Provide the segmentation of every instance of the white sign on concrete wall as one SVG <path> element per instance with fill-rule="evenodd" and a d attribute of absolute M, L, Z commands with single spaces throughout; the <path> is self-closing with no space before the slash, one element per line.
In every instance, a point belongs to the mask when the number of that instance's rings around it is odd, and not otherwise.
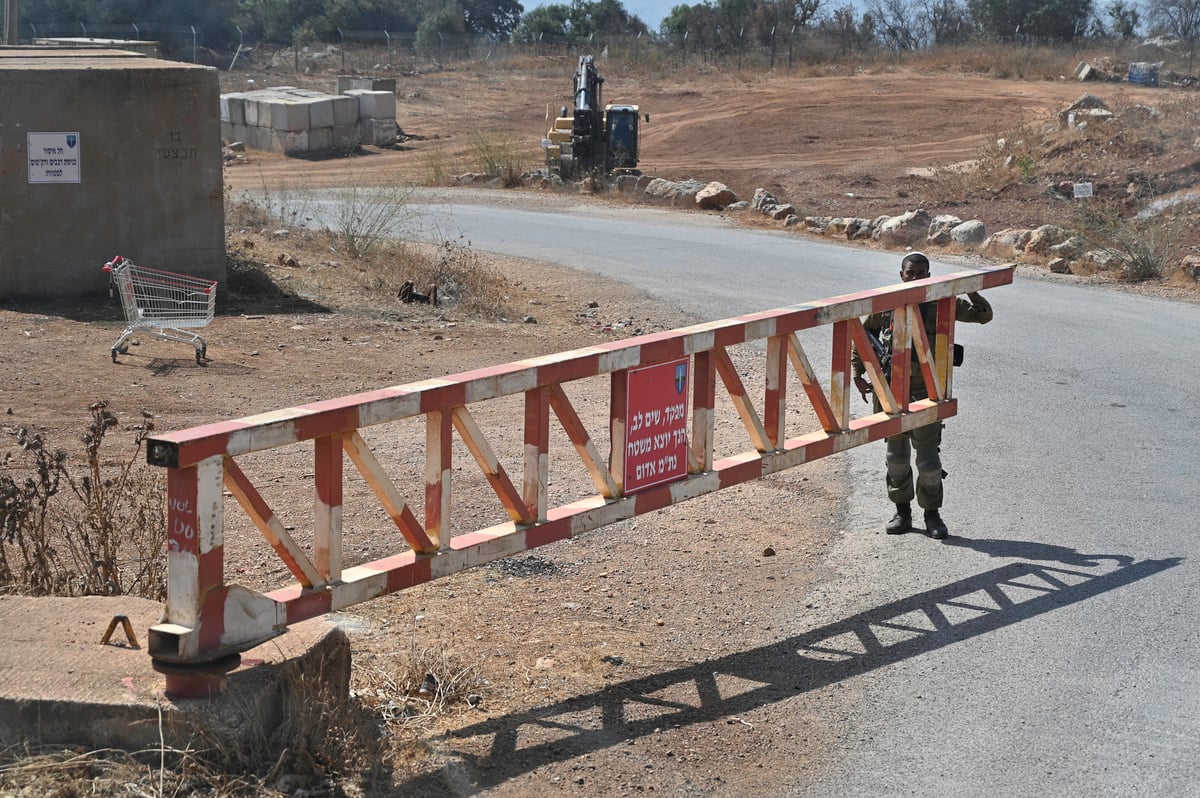
<path fill-rule="evenodd" d="M 27 136 L 27 147 L 29 162 L 29 183 L 81 183 L 80 158 L 80 138 L 78 133 L 39 133 L 29 132 Z"/>

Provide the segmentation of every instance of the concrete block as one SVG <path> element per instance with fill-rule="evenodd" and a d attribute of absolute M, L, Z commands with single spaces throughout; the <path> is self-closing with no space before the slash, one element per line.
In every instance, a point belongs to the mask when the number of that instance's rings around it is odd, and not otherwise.
<path fill-rule="evenodd" d="M 269 146 L 263 149 L 279 152 L 289 155 L 301 155 L 309 152 L 309 131 L 292 131 L 272 129 L 269 132 Z"/>
<path fill-rule="evenodd" d="M 0 647 L 0 670 L 6 677 L 0 684 L 0 745 L 141 749 L 163 745 L 183 751 L 201 735 L 216 751 L 246 749 L 263 743 L 263 730 L 273 728 L 286 713 L 283 700 L 340 705 L 348 698 L 351 652 L 346 634 L 325 618 L 289 625 L 288 633 L 244 653 L 241 667 L 228 676 L 224 694 L 205 699 L 164 700 L 166 678 L 157 672 L 145 649 L 124 645 L 97 645 L 100 632 L 117 614 L 127 617 L 143 646 L 149 628 L 162 619 L 162 604 L 131 596 L 70 598 L 1 596 L 0 609 L 7 645 Z M 113 640 L 124 641 L 122 626 L 118 626 Z"/>
<path fill-rule="evenodd" d="M 308 131 L 308 152 L 318 152 L 331 149 L 333 146 L 333 129 L 331 125 L 325 127 L 313 128 Z"/>
<path fill-rule="evenodd" d="M 337 86 L 336 90 L 338 94 L 344 94 L 351 90 L 390 91 L 395 95 L 396 89 L 396 80 L 392 78 L 375 78 L 360 76 L 344 76 L 337 76 Z"/>
<path fill-rule="evenodd" d="M 260 100 L 256 98 L 246 98 L 243 104 L 243 115 L 245 124 L 252 126 L 256 126 L 260 125 Z"/>
<path fill-rule="evenodd" d="M 248 147 L 258 150 L 269 151 L 274 147 L 271 135 L 272 131 L 268 128 L 257 126 L 247 126 L 248 139 L 246 143 Z"/>
<path fill-rule="evenodd" d="M 270 122 L 269 127 L 274 130 L 296 132 L 306 131 L 309 127 L 309 112 L 308 103 L 300 101 L 281 100 L 274 100 L 269 103 L 270 113 Z M 260 111 L 260 124 L 262 124 L 261 113 Z"/>
<path fill-rule="evenodd" d="M 307 103 L 309 112 L 308 129 L 313 130 L 321 128 L 332 128 L 334 120 L 333 104 L 329 98 L 310 98 Z"/>
<path fill-rule="evenodd" d="M 394 119 L 377 119 L 372 118 L 360 120 L 361 143 L 377 146 L 390 146 L 395 143 L 398 135 L 398 127 Z"/>
<path fill-rule="evenodd" d="M 350 90 L 346 95 L 355 97 L 358 101 L 360 119 L 372 118 L 377 119 L 395 119 L 395 95 L 390 92 L 380 92 L 365 90 Z"/>
<path fill-rule="evenodd" d="M 357 125 L 359 117 L 359 106 L 356 98 L 348 96 L 337 96 L 329 98 L 333 111 L 333 125 Z"/>
<path fill-rule="evenodd" d="M 245 124 L 245 110 L 246 98 L 240 94 L 221 95 L 221 120 L 224 122 L 229 122 L 233 124 Z"/>
<path fill-rule="evenodd" d="M 348 124 L 336 124 L 331 128 L 332 142 L 332 146 L 345 150 L 349 150 L 357 148 L 362 142 L 360 127 L 359 123 L 356 121 Z"/>

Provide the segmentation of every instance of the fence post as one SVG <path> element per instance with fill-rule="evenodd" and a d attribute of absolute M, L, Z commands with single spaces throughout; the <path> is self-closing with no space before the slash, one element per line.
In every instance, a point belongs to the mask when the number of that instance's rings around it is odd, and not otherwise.
<path fill-rule="evenodd" d="M 240 26 L 234 25 L 239 34 L 239 44 L 227 71 L 232 71 L 243 48 L 243 33 Z"/>
<path fill-rule="evenodd" d="M 18 0 L 6 0 L 5 5 L 5 17 L 4 40 L 7 45 L 16 45 L 18 41 Z"/>

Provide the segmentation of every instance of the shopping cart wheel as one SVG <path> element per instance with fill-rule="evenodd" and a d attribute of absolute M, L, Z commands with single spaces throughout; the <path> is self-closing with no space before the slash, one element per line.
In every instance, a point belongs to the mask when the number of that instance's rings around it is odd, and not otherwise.
<path fill-rule="evenodd" d="M 206 345 L 199 348 L 196 352 L 196 363 L 203 366 L 206 359 Z"/>
<path fill-rule="evenodd" d="M 111 348 L 111 354 L 112 362 L 117 364 L 118 350 L 115 348 Z"/>

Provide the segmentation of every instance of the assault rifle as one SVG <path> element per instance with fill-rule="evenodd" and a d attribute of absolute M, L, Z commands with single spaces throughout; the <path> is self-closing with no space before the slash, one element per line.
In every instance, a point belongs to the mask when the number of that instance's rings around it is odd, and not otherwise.
<path fill-rule="evenodd" d="M 880 364 L 883 374 L 886 378 L 890 378 L 890 372 L 892 356 L 890 350 L 886 349 L 878 335 L 870 330 L 865 330 L 868 339 Z M 963 345 L 955 343 L 953 347 L 953 366 L 958 367 L 963 365 L 965 351 Z"/>
<path fill-rule="evenodd" d="M 875 332 L 868 329 L 865 332 L 876 357 L 880 364 L 883 374 L 886 379 L 890 379 L 890 373 L 892 356 L 890 348 L 885 347 L 882 341 Z"/>

